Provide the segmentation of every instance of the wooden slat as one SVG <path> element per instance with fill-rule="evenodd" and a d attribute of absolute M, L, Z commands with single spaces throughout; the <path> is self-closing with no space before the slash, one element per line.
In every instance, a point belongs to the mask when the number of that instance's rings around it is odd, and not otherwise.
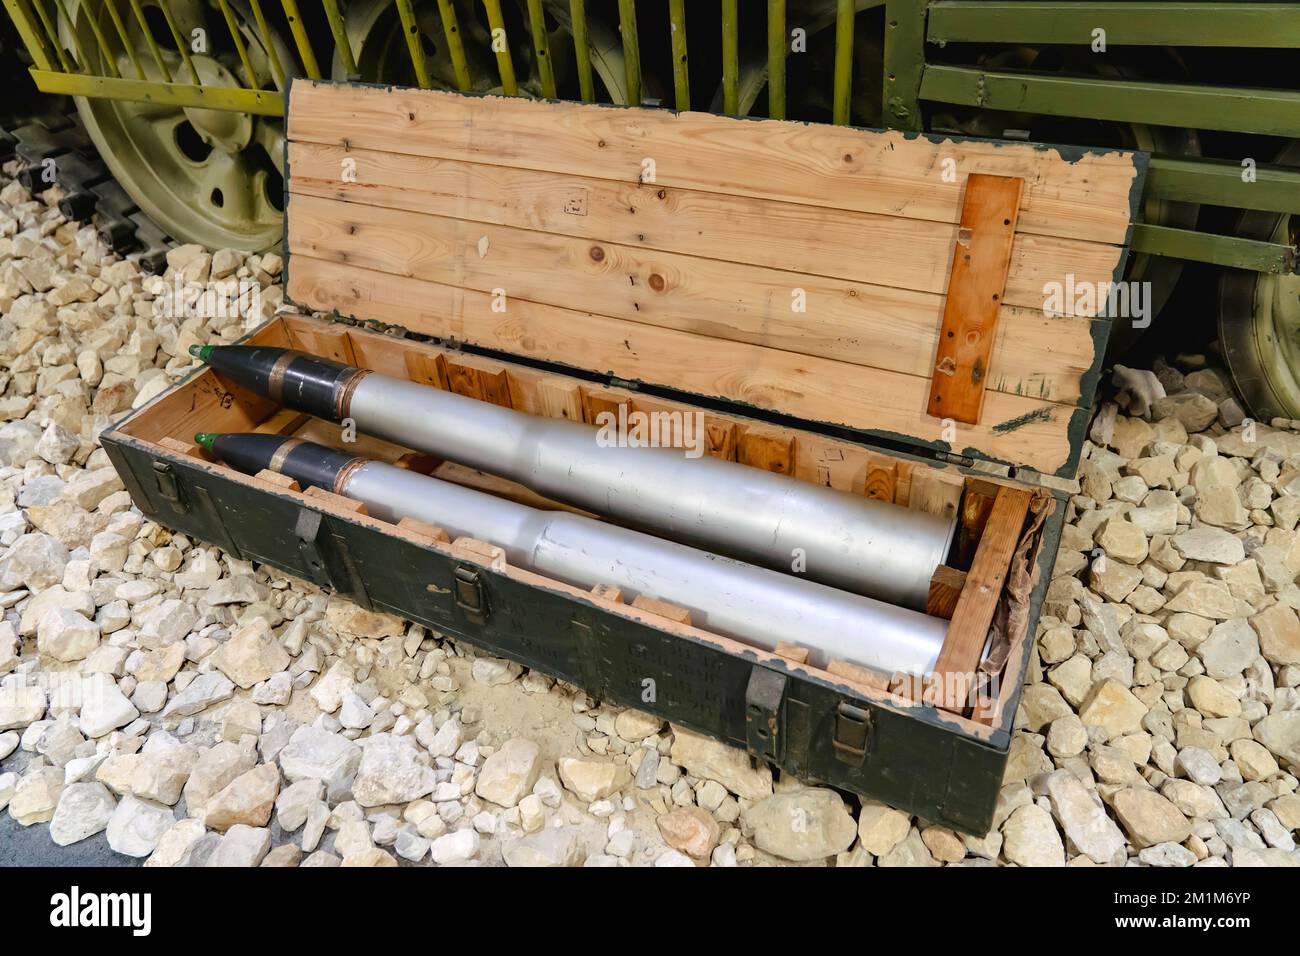
<path fill-rule="evenodd" d="M 292 256 L 304 255 L 394 275 L 409 276 L 486 293 L 503 288 L 508 296 L 504 314 L 511 314 L 520 299 L 718 338 L 924 377 L 928 382 L 939 337 L 943 300 L 940 296 L 803 275 L 711 259 L 660 253 L 507 227 L 465 223 L 455 219 L 304 196 L 292 196 L 289 211 L 289 247 Z M 1080 375 L 1093 363 L 1095 345 L 1088 319 L 1048 318 L 1039 312 L 1007 308 L 991 363 L 991 388 L 1071 405 L 1078 400 Z M 557 282 L 557 272 L 570 278 Z"/>
<path fill-rule="evenodd" d="M 1003 486 L 999 490 L 954 613 L 933 673 L 936 698 L 945 709 L 963 710 L 970 705 L 968 694 L 986 642 L 990 626 L 1026 516 L 1031 496 L 1028 490 Z"/>
<path fill-rule="evenodd" d="M 951 621 L 966 580 L 966 572 L 941 564 L 935 571 L 931 579 L 926 606 L 926 614 Z"/>
<path fill-rule="evenodd" d="M 581 391 L 576 384 L 556 377 L 540 379 L 537 385 L 541 414 L 547 417 L 565 419 L 581 423 L 584 419 L 583 403 Z"/>
<path fill-rule="evenodd" d="M 952 265 L 932 377 L 929 405 L 930 415 L 973 424 L 979 421 L 992 365 L 991 356 L 1005 288 L 1023 181 L 1003 176 L 971 175 L 967 183 L 958 238 L 953 248 Z"/>
<path fill-rule="evenodd" d="M 657 183 L 626 182 L 361 149 L 297 142 L 288 144 L 292 194 L 317 197 L 527 229 L 647 249 L 733 261 L 782 270 L 940 295 L 944 292 L 959 224 L 827 208 L 673 188 Z M 1120 248 L 1093 242 L 1020 233 L 1014 238 L 1004 304 L 1040 311 L 1045 283 L 1071 272 L 1078 283 L 1107 281 L 1113 278 Z M 1065 303 L 1065 314 L 1094 315 L 1097 309 L 1084 301 Z M 355 177 L 342 178 L 343 161 L 351 159 Z"/>
<path fill-rule="evenodd" d="M 387 320 L 427 334 L 454 338 L 526 357 L 562 363 L 576 368 L 608 370 L 625 379 L 651 381 L 700 396 L 717 396 L 814 421 L 910 436 L 925 442 L 946 442 L 958 449 L 976 447 L 988 454 L 1053 473 L 1070 459 L 1069 407 L 997 391 L 986 399 L 986 423 L 974 426 L 958 424 L 950 431 L 924 412 L 929 383 L 923 378 L 882 371 L 870 374 L 844 363 L 732 342 L 724 352 L 707 347 L 707 338 L 513 299 L 507 314 L 493 313 L 491 295 L 430 282 L 389 275 L 319 260 L 301 252 L 293 256 L 287 292 L 295 302 L 328 303 L 345 315 L 384 315 Z"/>
<path fill-rule="evenodd" d="M 520 98 L 466 97 L 451 93 L 333 86 L 301 82 L 295 86 L 289 120 L 289 139 L 391 151 L 397 137 L 405 153 L 592 176 L 626 182 L 641 179 L 644 159 L 655 159 L 655 181 L 662 185 L 954 223 L 959 220 L 961 180 L 971 172 L 1022 177 L 1027 183 L 1020 223 L 1025 232 L 1122 244 L 1127 234 L 1136 171 L 1131 153 L 1085 152 L 1065 163 L 1057 150 L 1026 144 L 961 141 L 889 131 L 874 132 L 782 121 L 760 123 L 696 113 L 613 109 L 593 105 L 540 103 Z M 953 182 L 941 173 L 950 164 L 958 174 Z"/>
<path fill-rule="evenodd" d="M 643 595 L 638 595 L 632 602 L 632 606 L 678 623 L 691 624 L 691 615 L 689 610 L 670 603 Z"/>
<path fill-rule="evenodd" d="M 735 460 L 743 464 L 780 474 L 791 475 L 795 474 L 795 460 L 796 448 L 793 436 L 783 432 L 761 428 L 757 426 L 747 426 L 739 435 Z"/>

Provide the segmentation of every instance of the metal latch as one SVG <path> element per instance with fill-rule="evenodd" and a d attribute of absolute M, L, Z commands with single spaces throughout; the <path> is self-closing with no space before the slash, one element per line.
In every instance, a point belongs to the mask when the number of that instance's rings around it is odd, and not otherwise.
<path fill-rule="evenodd" d="M 482 625 L 486 622 L 489 612 L 486 593 L 481 580 L 480 569 L 472 565 L 460 564 L 455 567 L 453 577 L 453 588 L 455 603 L 464 611 L 466 616 L 471 622 Z"/>
<path fill-rule="evenodd" d="M 833 742 L 833 748 L 837 759 L 852 766 L 861 766 L 870 747 L 870 739 L 872 727 L 872 718 L 869 710 L 853 706 L 842 701 L 837 708 Z"/>
<path fill-rule="evenodd" d="M 778 764 L 782 761 L 785 742 L 783 704 L 787 682 L 787 675 L 761 666 L 756 665 L 752 668 L 746 692 L 746 726 L 747 750 L 755 757 Z"/>
<path fill-rule="evenodd" d="M 179 514 L 187 514 L 188 508 L 180 493 L 180 488 L 174 472 L 170 463 L 163 461 L 153 461 L 153 469 L 156 485 L 160 496 L 169 504 L 173 511 Z"/>
<path fill-rule="evenodd" d="M 345 596 L 359 606 L 367 610 L 373 609 L 367 590 L 344 538 L 331 532 L 321 513 L 308 508 L 300 508 L 294 529 L 299 551 L 307 566 L 309 575 L 315 583 Z"/>

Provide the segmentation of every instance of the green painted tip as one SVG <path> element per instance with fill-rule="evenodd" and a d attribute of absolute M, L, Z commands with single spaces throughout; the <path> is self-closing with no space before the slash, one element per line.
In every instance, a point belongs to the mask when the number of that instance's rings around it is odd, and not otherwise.
<path fill-rule="evenodd" d="M 214 347 L 210 345 L 200 345 L 196 344 L 189 347 L 189 354 L 205 362 L 206 362 Z"/>
<path fill-rule="evenodd" d="M 195 442 L 200 446 L 206 449 L 212 449 L 216 439 L 219 437 L 217 433 L 207 433 L 199 432 L 194 437 Z"/>

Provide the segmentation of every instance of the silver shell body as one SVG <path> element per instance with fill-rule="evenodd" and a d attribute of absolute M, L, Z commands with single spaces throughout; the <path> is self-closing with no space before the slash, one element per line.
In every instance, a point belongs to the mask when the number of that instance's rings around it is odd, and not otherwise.
<path fill-rule="evenodd" d="M 446 391 L 371 373 L 356 386 L 348 412 L 360 431 L 519 482 L 542 495 L 693 545 L 780 571 L 798 570 L 802 577 L 911 608 L 924 609 L 932 573 L 947 557 L 957 520 L 869 499 L 708 456 L 690 459 L 682 448 L 622 446 L 599 442 L 600 430 L 575 422 L 529 415 Z"/>
<path fill-rule="evenodd" d="M 503 548 L 510 563 L 583 588 L 615 584 L 629 601 L 642 594 L 691 610 L 693 623 L 705 629 L 771 651 L 782 639 L 810 647 L 810 663 L 823 667 L 830 659 L 844 659 L 889 672 L 930 673 L 946 636 L 946 621 L 790 575 L 783 574 L 570 513 L 543 511 L 379 462 L 368 462 L 349 473 L 338 491 L 365 503 L 371 516 L 395 522 L 406 516 L 441 527 L 454 536 L 472 536 Z"/>

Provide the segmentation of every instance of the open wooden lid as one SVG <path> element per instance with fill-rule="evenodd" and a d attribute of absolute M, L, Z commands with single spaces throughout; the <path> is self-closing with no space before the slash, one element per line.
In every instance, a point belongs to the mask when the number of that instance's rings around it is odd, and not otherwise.
<path fill-rule="evenodd" d="M 1112 285 L 1119 282 L 1147 158 L 1142 153 L 1068 149 L 709 115 L 302 81 L 293 84 L 288 108 L 287 294 L 299 306 L 403 327 L 418 333 L 796 417 L 801 420 L 1070 477 L 1074 473 L 1111 319 L 1103 317 Z"/>

